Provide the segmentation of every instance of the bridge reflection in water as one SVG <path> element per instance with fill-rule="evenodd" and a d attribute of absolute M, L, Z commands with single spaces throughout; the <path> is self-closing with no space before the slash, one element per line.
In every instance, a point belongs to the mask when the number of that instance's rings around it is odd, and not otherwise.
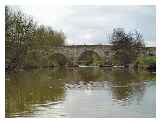
<path fill-rule="evenodd" d="M 155 117 L 156 108 L 155 95 L 156 82 L 155 81 L 155 74 L 150 73 L 145 71 L 137 72 L 133 71 L 131 72 L 109 68 L 95 68 L 88 67 L 84 68 L 79 68 L 57 69 L 50 69 L 32 70 L 17 72 L 19 73 L 6 74 L 6 117 Z"/>

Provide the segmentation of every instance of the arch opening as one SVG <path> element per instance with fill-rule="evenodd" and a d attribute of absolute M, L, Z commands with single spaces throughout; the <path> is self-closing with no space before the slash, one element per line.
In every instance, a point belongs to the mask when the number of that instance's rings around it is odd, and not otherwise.
<path fill-rule="evenodd" d="M 51 67 L 62 66 L 64 66 L 69 62 L 67 58 L 66 59 L 66 55 L 65 57 L 64 55 L 59 53 L 56 53 L 50 56 L 49 57 L 48 65 Z"/>
<path fill-rule="evenodd" d="M 93 51 L 86 51 L 82 53 L 81 53 L 79 57 L 77 62 L 78 62 L 79 65 L 94 66 L 103 64 L 105 62 L 103 60 L 97 52 Z"/>

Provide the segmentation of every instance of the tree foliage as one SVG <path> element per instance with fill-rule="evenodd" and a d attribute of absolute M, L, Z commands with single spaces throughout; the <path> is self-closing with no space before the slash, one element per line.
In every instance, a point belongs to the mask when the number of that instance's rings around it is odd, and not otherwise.
<path fill-rule="evenodd" d="M 26 64 L 28 65 L 33 63 L 34 62 L 40 62 L 40 59 L 32 57 L 37 57 L 41 54 L 37 54 L 43 49 L 47 49 L 46 50 L 51 47 L 57 45 L 63 45 L 65 41 L 65 37 L 63 32 L 54 31 L 51 27 L 49 27 L 42 25 L 37 25 L 33 20 L 31 17 L 27 16 L 24 14 L 19 10 L 13 10 L 11 7 L 7 6 L 5 8 L 5 38 L 6 58 L 5 56 L 6 62 L 6 69 L 10 69 L 21 68 L 25 66 Z M 37 50 L 36 53 L 33 51 L 30 50 Z"/>
<path fill-rule="evenodd" d="M 121 65 L 123 65 L 127 67 L 129 64 L 134 62 L 141 53 L 143 47 L 144 47 L 142 34 L 137 31 L 132 32 L 128 33 L 125 32 L 124 29 L 120 28 L 116 28 L 118 29 L 114 29 L 113 32 L 111 42 L 112 46 L 113 44 L 112 48 L 114 52 L 114 56 L 112 57 L 117 61 L 115 62 Z"/>

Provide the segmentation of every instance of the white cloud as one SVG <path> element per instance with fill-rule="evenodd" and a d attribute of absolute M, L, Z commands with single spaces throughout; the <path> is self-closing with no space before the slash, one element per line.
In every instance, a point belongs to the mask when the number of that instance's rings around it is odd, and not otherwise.
<path fill-rule="evenodd" d="M 92 34 L 88 33 L 84 35 L 84 39 L 88 40 L 92 39 L 93 35 L 92 37 Z"/>
<path fill-rule="evenodd" d="M 150 41 L 145 41 L 147 45 L 151 45 L 150 44 L 154 45 L 155 44 L 156 36 L 155 38 L 156 32 L 155 30 L 156 26 L 155 20 L 156 15 L 154 6 L 93 6 L 89 5 L 91 6 L 20 6 L 21 9 L 26 13 L 33 16 L 35 20 L 42 24 L 48 25 L 53 27 L 53 29 L 59 30 L 63 30 L 67 37 L 67 43 L 70 44 L 99 44 L 97 43 L 107 44 L 108 42 L 106 33 L 112 33 L 113 28 L 121 27 L 126 29 L 128 31 L 136 29 L 139 29 L 143 34 L 145 40 L 149 40 Z"/>

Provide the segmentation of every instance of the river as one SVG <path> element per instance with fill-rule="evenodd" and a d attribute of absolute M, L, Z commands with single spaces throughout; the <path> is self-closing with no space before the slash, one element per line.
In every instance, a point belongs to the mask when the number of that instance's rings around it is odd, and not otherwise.
<path fill-rule="evenodd" d="M 156 117 L 156 74 L 150 72 L 144 71 L 127 71 L 122 69 L 114 68 L 83 67 L 80 68 L 64 68 L 42 69 L 26 70 L 8 74 L 6 72 L 6 84 L 5 88 L 6 92 L 6 117 Z"/>

